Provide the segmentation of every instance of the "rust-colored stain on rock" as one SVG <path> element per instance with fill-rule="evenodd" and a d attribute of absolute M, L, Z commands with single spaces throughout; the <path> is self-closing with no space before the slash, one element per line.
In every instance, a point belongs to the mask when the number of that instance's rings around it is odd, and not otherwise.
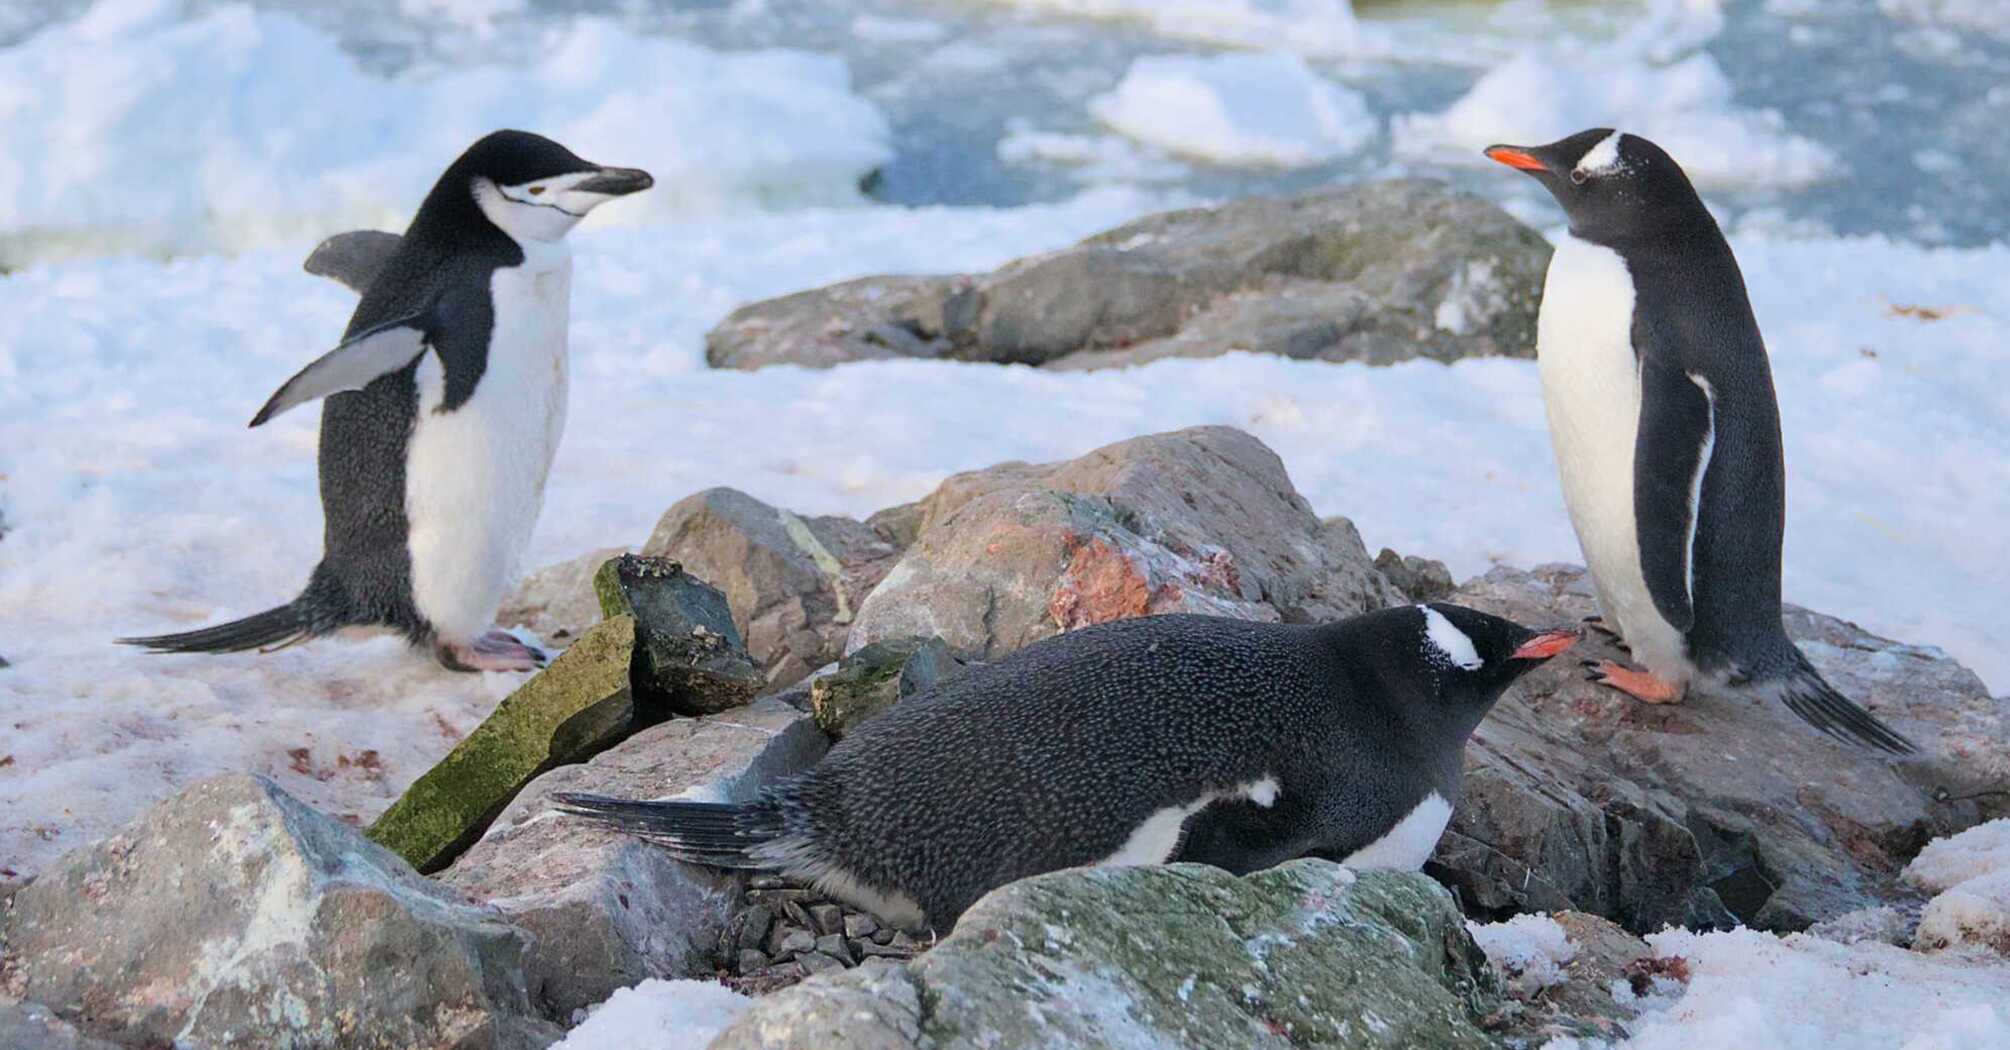
<path fill-rule="evenodd" d="M 1147 614 L 1151 602 L 1151 588 L 1144 574 L 1127 555 L 1099 537 L 1085 541 L 1071 535 L 1067 541 L 1069 552 L 1068 564 L 1049 601 L 1049 612 L 1062 630 Z"/>

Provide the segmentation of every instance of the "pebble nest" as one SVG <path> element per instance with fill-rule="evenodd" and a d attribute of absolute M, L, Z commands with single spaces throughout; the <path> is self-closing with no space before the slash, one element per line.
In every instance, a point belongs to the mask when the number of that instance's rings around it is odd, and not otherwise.
<path fill-rule="evenodd" d="M 724 984 L 749 995 L 762 995 L 790 986 L 813 974 L 854 967 L 870 958 L 911 959 L 929 946 L 906 932 L 887 927 L 870 913 L 854 910 L 807 887 L 773 876 L 751 877 L 738 913 L 722 933 L 713 958 Z"/>

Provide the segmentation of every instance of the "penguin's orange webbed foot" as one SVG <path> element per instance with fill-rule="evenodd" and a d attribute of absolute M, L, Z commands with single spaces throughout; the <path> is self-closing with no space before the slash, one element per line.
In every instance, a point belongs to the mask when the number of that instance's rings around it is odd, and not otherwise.
<path fill-rule="evenodd" d="M 1583 661 L 1588 670 L 1586 677 L 1590 681 L 1616 689 L 1644 702 L 1652 704 L 1677 704 L 1683 699 L 1684 691 L 1681 686 L 1663 680 L 1649 673 L 1628 668 L 1612 661 Z"/>

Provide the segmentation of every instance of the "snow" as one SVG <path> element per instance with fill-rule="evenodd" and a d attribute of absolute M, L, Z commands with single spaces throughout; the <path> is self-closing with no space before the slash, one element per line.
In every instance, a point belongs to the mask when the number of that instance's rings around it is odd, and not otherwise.
<path fill-rule="evenodd" d="M 605 20 L 583 18 L 545 32 L 537 60 L 521 68 L 491 65 L 386 80 L 367 73 L 328 34 L 293 15 L 230 4 L 184 10 L 179 0 L 101 0 L 77 20 L 51 27 L 0 54 L 0 267 L 68 251 L 241 249 L 363 226 L 402 227 L 414 202 L 461 149 L 494 127 L 521 127 L 550 135 L 592 160 L 649 169 L 659 185 L 613 221 L 641 223 L 687 214 L 801 201 L 831 203 L 856 200 L 858 178 L 890 157 L 890 128 L 880 111 L 850 91 L 847 67 L 836 58 L 790 50 L 720 53 L 677 40 L 639 36 Z M 507 5 L 475 0 L 424 0 L 460 15 Z M 676 76 L 637 76 L 641 70 L 677 70 Z"/>
<path fill-rule="evenodd" d="M 1992 947 L 2010 956 L 2010 819 L 1999 819 L 1969 829 L 1957 835 L 1930 843 L 1904 871 L 1904 880 L 1936 895 L 1923 911 L 1915 940 L 1926 948 L 1971 945 Z"/>
<path fill-rule="evenodd" d="M 1955 30 L 1979 30 L 2001 38 L 2010 39 L 2010 6 L 1999 0 L 1878 0 L 1878 9 L 1891 18 Z"/>
<path fill-rule="evenodd" d="M 1112 92 L 1090 99 L 1089 110 L 1096 118 L 1126 136 L 1166 152 L 1222 164 L 1304 166 L 1359 150 L 1379 133 L 1379 124 L 1361 94 L 1315 74 L 1301 57 L 1282 52 L 1256 54 L 1168 55 L 1138 57 Z"/>
<path fill-rule="evenodd" d="M 1548 915 L 1524 914 L 1496 923 L 1467 922 L 1467 928 L 1509 990 L 1519 998 L 1529 998 L 1542 989 L 1564 982 L 1566 976 L 1563 967 L 1576 957 L 1577 948 L 1561 925 Z"/>
<path fill-rule="evenodd" d="M 1357 19 L 1349 0 L 992 0 L 1007 6 L 1051 16 L 1139 22 L 1164 36 L 1207 44 L 1251 48 L 1285 47 L 1316 58 L 1388 54 L 1395 47 L 1389 37 Z"/>
<path fill-rule="evenodd" d="M 617 990 L 610 999 L 595 1008 L 585 1021 L 569 1033 L 553 1050 L 701 1050 L 745 1011 L 754 1001 L 718 984 L 709 981 L 648 979 L 633 987 Z"/>

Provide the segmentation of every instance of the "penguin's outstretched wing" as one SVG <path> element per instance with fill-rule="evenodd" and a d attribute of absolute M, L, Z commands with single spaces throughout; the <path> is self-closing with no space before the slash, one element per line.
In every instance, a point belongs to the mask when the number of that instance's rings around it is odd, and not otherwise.
<path fill-rule="evenodd" d="M 331 236 L 320 243 L 303 263 L 303 268 L 307 273 L 332 279 L 360 294 L 365 293 L 403 240 L 398 234 L 372 230 L 355 230 Z"/>
<path fill-rule="evenodd" d="M 253 428 L 298 405 L 339 392 L 361 389 L 377 378 L 410 365 L 427 349 L 438 312 L 437 302 L 419 313 L 393 320 L 365 330 L 303 368 L 278 389 L 248 424 Z"/>
<path fill-rule="evenodd" d="M 1685 633 L 1694 626 L 1693 557 L 1704 485 L 1715 443 L 1715 392 L 1708 380 L 1699 373 L 1688 373 L 1667 358 L 1650 352 L 1640 355 L 1641 407 L 1634 462 L 1634 510 L 1642 573 L 1657 611 L 1673 627 Z"/>

